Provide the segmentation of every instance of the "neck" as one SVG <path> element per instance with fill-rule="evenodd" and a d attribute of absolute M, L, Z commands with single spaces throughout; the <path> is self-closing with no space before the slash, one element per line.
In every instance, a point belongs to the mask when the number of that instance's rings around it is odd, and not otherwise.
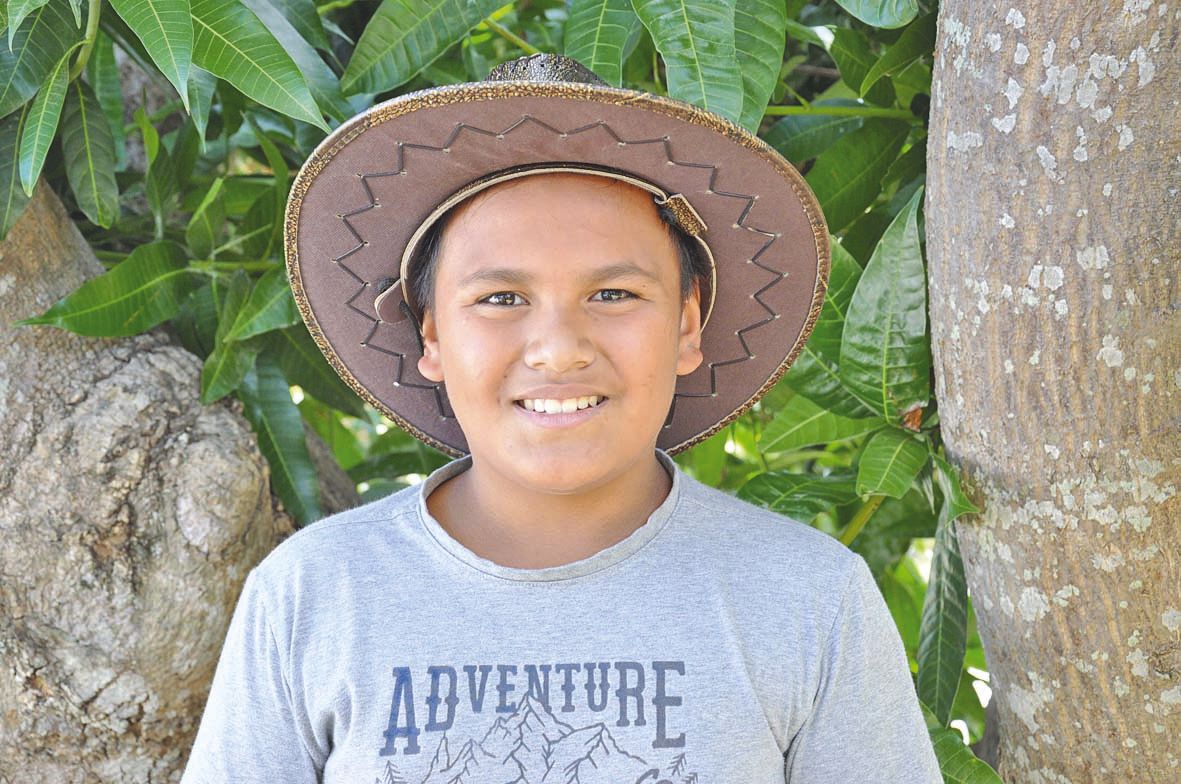
<path fill-rule="evenodd" d="M 537 492 L 504 479 L 475 459 L 471 468 L 436 488 L 426 500 L 429 512 L 451 536 L 476 554 L 501 565 L 518 568 L 542 568 L 561 565 L 586 558 L 622 540 L 641 527 L 666 498 L 671 487 L 671 479 L 654 454 L 650 464 L 641 470 L 632 470 L 592 488 L 565 494 Z"/>

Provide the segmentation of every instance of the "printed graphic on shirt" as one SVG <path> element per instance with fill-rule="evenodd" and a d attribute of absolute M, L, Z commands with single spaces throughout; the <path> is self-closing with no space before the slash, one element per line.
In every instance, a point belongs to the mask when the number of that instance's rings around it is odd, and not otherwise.
<path fill-rule="evenodd" d="M 600 662 L 513 665 L 507 664 L 432 665 L 424 669 L 393 667 L 389 719 L 379 743 L 375 784 L 597 784 L 697 784 L 698 777 L 688 764 L 686 733 L 676 729 L 683 701 L 681 685 L 686 672 L 684 661 Z"/>

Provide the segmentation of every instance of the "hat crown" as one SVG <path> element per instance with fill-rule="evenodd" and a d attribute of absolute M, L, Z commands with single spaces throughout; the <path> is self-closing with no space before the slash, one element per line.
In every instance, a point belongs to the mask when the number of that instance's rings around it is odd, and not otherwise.
<path fill-rule="evenodd" d="M 606 82 L 576 60 L 563 55 L 552 53 L 538 53 L 502 63 L 493 69 L 483 81 L 510 81 L 565 82 L 584 83 L 602 86 L 606 86 Z"/>

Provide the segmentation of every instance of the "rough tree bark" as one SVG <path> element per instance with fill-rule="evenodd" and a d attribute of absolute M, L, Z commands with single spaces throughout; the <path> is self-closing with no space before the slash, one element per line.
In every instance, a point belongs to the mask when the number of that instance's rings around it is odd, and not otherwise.
<path fill-rule="evenodd" d="M 125 340 L 88 340 L 54 328 L 14 328 L 12 321 L 38 313 L 103 269 L 44 183 L 0 249 L 0 530 L 0 783 L 155 782 L 178 780 L 203 706 L 226 627 L 246 572 L 292 529 L 286 516 L 273 510 L 266 467 L 247 424 L 230 405 L 201 406 L 198 397 L 200 361 L 157 332 Z M 344 506 L 356 499 L 334 492 Z"/>
<path fill-rule="evenodd" d="M 1179 425 L 1181 418 L 1181 114 L 1179 110 L 1181 5 L 1134 0 L 1103 7 L 1049 0 L 998 3 L 942 0 L 934 75 L 926 208 L 933 348 L 943 435 L 953 461 L 964 468 L 982 514 L 956 525 L 988 660 L 1000 726 L 999 771 L 1006 782 L 1056 784 L 1108 781 L 1181 782 L 1181 528 Z"/>

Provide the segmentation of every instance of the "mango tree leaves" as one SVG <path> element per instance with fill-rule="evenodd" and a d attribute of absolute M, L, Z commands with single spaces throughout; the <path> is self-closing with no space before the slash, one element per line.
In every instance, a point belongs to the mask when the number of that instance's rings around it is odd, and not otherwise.
<path fill-rule="evenodd" d="M 961 556 L 953 524 L 957 506 L 957 488 L 951 486 L 948 475 L 943 470 L 936 470 L 935 477 L 943 494 L 927 592 L 923 606 L 918 663 L 917 687 L 920 700 L 929 707 L 941 724 L 947 724 L 958 687 L 967 644 L 968 597 Z"/>
<path fill-rule="evenodd" d="M 743 79 L 738 63 L 735 45 L 735 0 L 632 0 L 635 11 L 649 32 L 666 65 L 667 90 L 670 96 L 705 108 L 737 123 L 741 119 L 743 108 L 743 95 L 736 87 Z"/>
<path fill-rule="evenodd" d="M 243 270 L 237 270 L 225 288 L 220 304 L 214 349 L 205 360 L 201 376 L 201 401 L 206 404 L 212 403 L 238 388 L 246 374 L 250 370 L 261 347 L 260 340 L 240 341 L 227 340 L 227 335 L 250 296 L 251 287 L 249 277 Z"/>
<path fill-rule="evenodd" d="M 45 5 L 49 0 L 9 0 L 7 5 L 8 45 L 12 50 L 14 36 L 17 29 L 29 14 Z"/>
<path fill-rule="evenodd" d="M 887 229 L 860 278 L 852 299 L 843 330 L 839 366 L 840 381 L 880 415 L 892 422 L 898 422 L 905 413 L 927 404 L 930 393 L 930 349 L 926 326 L 926 281 L 917 225 L 917 215 L 923 192 L 920 188 Z"/>
<path fill-rule="evenodd" d="M 267 0 L 282 13 L 287 22 L 296 29 L 299 35 L 316 49 L 327 52 L 332 50 L 324 29 L 324 24 L 320 17 L 313 0 Z"/>
<path fill-rule="evenodd" d="M 341 80 L 341 88 L 346 95 L 369 92 L 382 92 L 401 85 L 432 61 L 500 6 L 500 0 L 384 0 L 364 29 Z"/>
<path fill-rule="evenodd" d="M 875 27 L 888 28 L 897 28 L 909 23 L 917 14 L 919 9 L 917 0 L 837 0 L 840 5 L 851 14 L 867 24 Z"/>
<path fill-rule="evenodd" d="M 186 267 L 184 250 L 172 242 L 157 242 L 139 246 L 125 259 L 103 274 L 87 281 L 74 292 L 54 305 L 41 315 L 18 322 L 23 325 L 53 325 L 81 335 L 96 337 L 119 337 L 135 335 L 146 331 L 177 314 L 184 296 L 200 282 L 196 275 Z"/>
<path fill-rule="evenodd" d="M 831 233 L 838 233 L 858 218 L 880 193 L 880 182 L 897 156 L 910 131 L 910 124 L 903 121 L 875 118 L 865 120 L 862 127 L 843 136 L 818 157 L 806 177 L 822 207 Z"/>
<path fill-rule="evenodd" d="M 61 144 L 66 166 L 67 177 L 79 207 L 93 223 L 105 228 L 110 227 L 119 215 L 118 189 L 114 175 L 115 157 L 113 136 L 108 122 L 90 86 L 81 80 L 75 80 L 69 85 L 61 123 Z"/>
<path fill-rule="evenodd" d="M 779 67 L 783 60 L 786 37 L 786 4 L 780 0 L 744 0 L 735 4 L 734 22 L 736 55 L 742 75 L 743 103 L 739 123 L 753 133 L 758 131 L 773 90 L 779 78 Z"/>
<path fill-rule="evenodd" d="M 185 106 L 189 108 L 187 84 L 189 70 L 193 55 L 194 37 L 194 26 L 189 0 L 110 0 L 112 6 L 138 38 L 162 74 L 172 83 Z"/>
<path fill-rule="evenodd" d="M 45 160 L 50 144 L 56 133 L 64 102 L 68 78 L 71 48 L 58 63 L 32 102 L 21 136 L 20 170 L 21 184 L 26 194 L 31 196 Z"/>
<path fill-rule="evenodd" d="M 226 215 L 222 191 L 224 178 L 216 178 L 192 216 L 185 231 L 186 242 L 196 258 L 203 259 L 213 258 L 213 249 L 224 226 Z"/>
<path fill-rule="evenodd" d="M 791 115 L 783 117 L 768 129 L 763 138 L 786 158 L 798 167 L 821 154 L 846 134 L 861 127 L 864 118 L 856 116 L 849 117 L 836 115 L 815 114 L 811 115 Z M 860 106 L 859 102 L 851 99 L 825 99 L 813 102 L 812 106 Z"/>
<path fill-rule="evenodd" d="M 20 142 L 28 108 L 26 105 L 21 111 L 13 113 L 0 120 L 0 240 L 6 237 L 9 231 L 27 204 L 29 199 L 20 185 L 19 168 Z"/>
<path fill-rule="evenodd" d="M 257 436 L 260 449 L 270 465 L 272 482 L 277 493 L 297 523 L 302 527 L 322 516 L 317 476 L 309 455 L 299 410 L 292 401 L 288 384 L 281 370 L 272 358 L 264 353 L 242 380 L 239 396 L 244 404 L 244 413 Z"/>
<path fill-rule="evenodd" d="M 193 63 L 232 84 L 251 99 L 296 119 L 311 123 L 324 130 L 328 130 L 304 77 L 289 54 L 254 13 L 240 2 L 226 2 L 222 0 L 191 0 L 194 31 Z"/>
<path fill-rule="evenodd" d="M 777 411 L 769 424 L 763 429 L 760 439 L 761 449 L 765 452 L 784 452 L 811 445 L 838 441 L 870 432 L 882 426 L 882 420 L 877 418 L 852 419 L 836 415 L 822 408 L 801 395 L 796 395 Z"/>
<path fill-rule="evenodd" d="M 858 500 L 852 476 L 832 475 L 826 476 L 780 472 L 769 472 L 756 475 L 737 492 L 738 497 L 803 522 L 808 522 L 818 514 L 837 506 Z"/>
<path fill-rule="evenodd" d="M 841 344 L 846 315 L 862 270 L 856 261 L 837 243 L 830 239 L 831 261 L 828 289 L 820 316 L 802 352 L 784 378 L 785 383 L 794 390 L 835 415 L 857 419 L 874 416 L 876 411 L 853 395 L 842 382 L 839 372 Z"/>
<path fill-rule="evenodd" d="M 277 358 L 284 374 L 290 383 L 300 386 L 305 392 L 325 404 L 355 417 L 365 417 L 365 409 L 361 399 L 348 387 L 331 367 L 302 324 L 271 332 L 268 336 L 267 350 Z"/>
<path fill-rule="evenodd" d="M 964 514 L 975 514 L 982 511 L 972 503 L 962 489 L 959 473 L 955 468 L 942 457 L 935 455 L 933 460 L 938 482 L 944 498 L 944 503 L 948 504 L 948 520 L 954 520 Z"/>
<path fill-rule="evenodd" d="M 611 85 L 618 87 L 622 85 L 622 72 L 625 48 L 630 38 L 639 32 L 640 22 L 632 8 L 631 0 L 572 0 L 565 30 L 564 53 L 587 67 Z"/>
<path fill-rule="evenodd" d="M 859 494 L 883 494 L 900 500 L 910 489 L 919 472 L 927 462 L 928 452 L 925 441 L 899 428 L 889 427 L 879 431 L 866 444 L 859 460 L 857 490 Z"/>
<path fill-rule="evenodd" d="M 242 0 L 266 26 L 292 58 L 307 81 L 311 93 L 318 105 L 337 121 L 342 122 L 352 116 L 354 112 L 341 95 L 339 80 L 312 47 L 290 22 L 285 14 L 269 0 Z"/>
<path fill-rule="evenodd" d="M 86 64 L 88 80 L 108 121 L 115 147 L 117 166 L 117 170 L 122 170 L 125 162 L 125 136 L 123 124 L 123 99 L 119 69 L 115 59 L 114 44 L 109 36 L 101 31 L 97 33 L 94 47 Z"/>
<path fill-rule="evenodd" d="M 47 4 L 31 12 L 19 26 L 9 25 L 12 32 L 10 47 L 0 46 L 0 117 L 6 116 L 25 103 L 36 93 L 65 53 L 82 38 L 82 32 L 74 22 L 67 0 L 50 0 Z"/>
<path fill-rule="evenodd" d="M 936 12 L 931 12 L 910 24 L 899 37 L 871 67 L 859 85 L 850 85 L 864 97 L 880 78 L 900 72 L 920 57 L 931 53 L 934 47 L 936 34 Z"/>
<path fill-rule="evenodd" d="M 869 38 L 859 30 L 840 27 L 828 28 L 832 35 L 827 50 L 837 65 L 843 81 L 855 94 L 878 58 L 871 50 Z M 863 95 L 867 101 L 883 106 L 892 106 L 895 99 L 895 91 L 889 80 L 876 84 Z"/>
<path fill-rule="evenodd" d="M 173 206 L 174 198 L 180 193 L 175 170 L 168 149 L 160 144 L 158 133 L 148 120 L 141 106 L 135 110 L 134 119 L 141 131 L 144 144 L 147 169 L 145 173 L 145 193 L 155 220 L 157 239 L 162 239 L 165 221 Z"/>
<path fill-rule="evenodd" d="M 255 284 L 247 301 L 236 315 L 231 328 L 225 336 L 225 341 L 240 341 L 273 330 L 299 323 L 300 317 L 288 284 L 285 268 L 276 267 L 264 274 Z"/>
<path fill-rule="evenodd" d="M 992 768 L 974 755 L 970 748 L 964 745 L 961 734 L 957 729 L 937 728 L 929 731 L 933 746 L 945 784 L 1003 784 L 1002 780 Z"/>

